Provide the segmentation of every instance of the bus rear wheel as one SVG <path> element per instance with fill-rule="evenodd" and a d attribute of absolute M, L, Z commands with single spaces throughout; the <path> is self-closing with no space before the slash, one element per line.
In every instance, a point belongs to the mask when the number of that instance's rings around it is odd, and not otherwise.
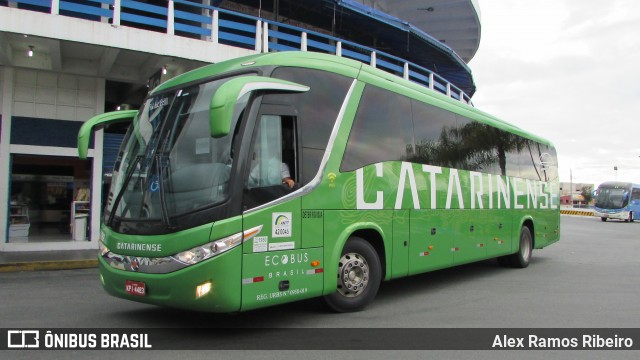
<path fill-rule="evenodd" d="M 375 297 L 379 288 L 382 276 L 381 264 L 377 252 L 370 243 L 363 239 L 358 237 L 351 237 L 344 246 L 338 266 L 337 283 L 337 291 L 329 295 L 325 296 L 325 300 L 330 307 L 338 312 L 351 312 L 361 310 L 369 304 Z"/>
<path fill-rule="evenodd" d="M 523 226 L 520 235 L 519 248 L 516 253 L 498 258 L 499 264 L 506 267 L 519 268 L 525 268 L 529 265 L 532 253 L 533 245 L 533 241 L 530 229 L 526 226 Z"/>
<path fill-rule="evenodd" d="M 628 222 L 631 223 L 635 222 L 634 221 L 633 214 L 632 212 L 629 212 L 628 218 Z"/>
<path fill-rule="evenodd" d="M 604 222 L 608 221 L 607 220 L 607 218 L 605 217 L 601 217 L 601 221 Z"/>

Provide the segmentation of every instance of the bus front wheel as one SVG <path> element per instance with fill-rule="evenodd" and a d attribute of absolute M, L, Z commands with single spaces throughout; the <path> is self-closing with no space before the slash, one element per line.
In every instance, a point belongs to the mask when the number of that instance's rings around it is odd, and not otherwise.
<path fill-rule="evenodd" d="M 382 276 L 381 264 L 377 253 L 371 244 L 362 238 L 356 237 L 351 237 L 346 243 L 339 261 L 337 278 L 338 282 L 337 287 L 337 291 L 329 295 L 325 296 L 325 300 L 331 308 L 338 312 L 351 312 L 361 310 L 369 304 L 375 297 L 379 288 Z"/>
<path fill-rule="evenodd" d="M 510 267 L 517 268 L 525 268 L 529 265 L 531 257 L 533 246 L 533 241 L 530 229 L 526 226 L 523 226 L 520 235 L 519 248 L 516 253 L 498 258 L 499 265 Z"/>
<path fill-rule="evenodd" d="M 608 221 L 607 220 L 607 218 L 605 217 L 601 217 L 601 221 L 604 222 Z"/>
<path fill-rule="evenodd" d="M 633 214 L 632 212 L 629 212 L 628 218 L 628 222 L 631 223 L 635 222 L 634 221 Z"/>

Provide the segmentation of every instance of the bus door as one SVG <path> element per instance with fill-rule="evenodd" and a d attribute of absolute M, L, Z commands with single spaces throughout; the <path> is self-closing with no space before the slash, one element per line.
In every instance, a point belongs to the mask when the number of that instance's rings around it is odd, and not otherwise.
<path fill-rule="evenodd" d="M 258 113 L 253 131 L 244 180 L 243 203 L 243 226 L 245 233 L 256 232 L 255 236 L 243 243 L 242 308 L 244 310 L 320 295 L 322 291 L 322 276 L 308 276 L 313 260 L 321 261 L 321 249 L 301 249 L 301 197 L 294 195 L 286 198 L 300 188 L 299 153 L 297 115 L 292 107 L 262 104 Z"/>
<path fill-rule="evenodd" d="M 633 185 L 631 190 L 631 199 L 629 202 L 629 208 L 632 212 L 632 220 L 640 220 L 640 187 L 636 187 L 636 185 Z"/>

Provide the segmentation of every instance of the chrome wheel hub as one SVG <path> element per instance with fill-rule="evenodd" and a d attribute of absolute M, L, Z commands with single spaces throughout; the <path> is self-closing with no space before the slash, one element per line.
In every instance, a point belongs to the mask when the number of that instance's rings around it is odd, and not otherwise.
<path fill-rule="evenodd" d="M 365 259 L 361 255 L 354 253 L 349 253 L 342 256 L 339 263 L 338 286 L 338 290 L 344 297 L 355 297 L 361 294 L 367 286 L 369 279 L 369 267 Z"/>

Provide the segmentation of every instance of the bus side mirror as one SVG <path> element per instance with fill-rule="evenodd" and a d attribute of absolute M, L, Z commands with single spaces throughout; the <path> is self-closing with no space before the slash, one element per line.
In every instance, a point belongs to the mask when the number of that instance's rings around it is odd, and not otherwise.
<path fill-rule="evenodd" d="M 230 131 L 230 126 L 236 102 L 244 95 L 252 91 L 259 90 L 265 90 L 289 92 L 306 92 L 310 87 L 279 79 L 259 76 L 242 76 L 230 80 L 220 86 L 211 98 L 209 116 L 211 136 L 215 138 L 219 138 L 227 135 Z"/>
<path fill-rule="evenodd" d="M 110 112 L 95 116 L 84 123 L 81 127 L 78 133 L 78 154 L 80 159 L 86 159 L 91 135 L 94 127 L 98 125 L 105 125 L 113 123 L 131 121 L 136 115 L 138 111 L 136 110 L 124 110 L 120 111 Z"/>

